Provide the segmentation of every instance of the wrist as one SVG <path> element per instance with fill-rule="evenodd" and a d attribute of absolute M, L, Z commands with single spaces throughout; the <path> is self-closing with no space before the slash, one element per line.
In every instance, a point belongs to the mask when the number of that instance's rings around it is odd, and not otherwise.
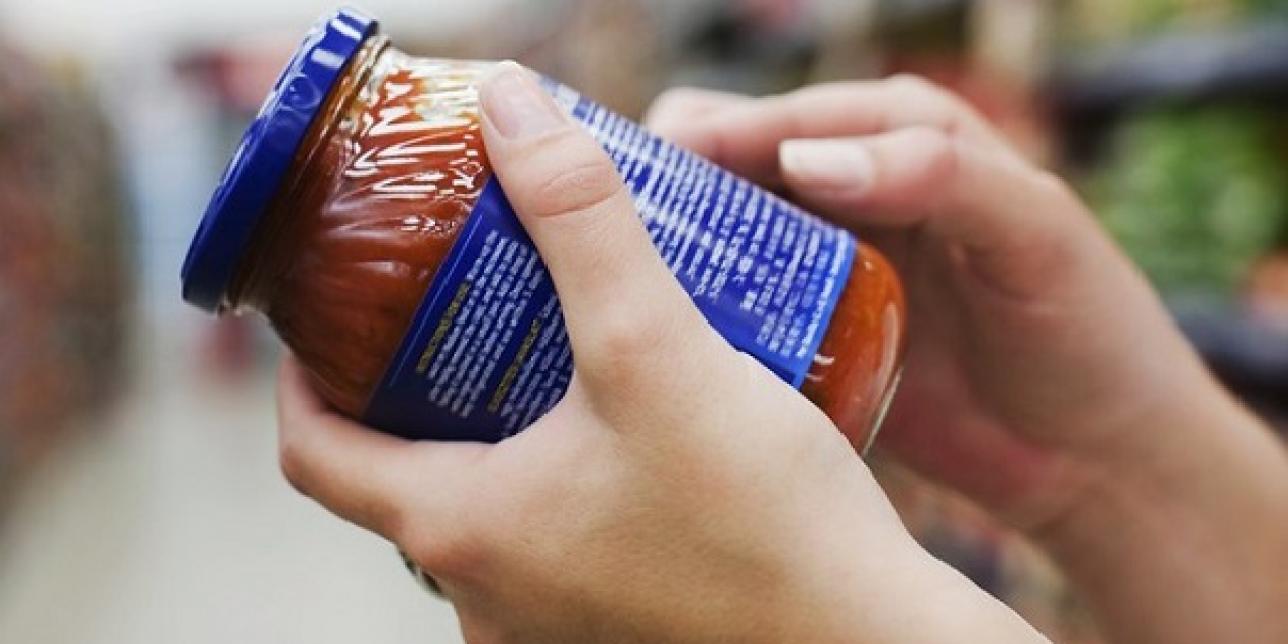
<path fill-rule="evenodd" d="M 771 641 L 805 641 L 843 644 L 872 641 L 888 642 L 985 641 L 1003 644 L 1049 642 L 1008 607 L 979 588 L 959 572 L 930 555 L 905 533 L 898 543 L 887 544 L 876 557 L 870 554 L 845 566 L 833 561 L 825 573 L 811 576 L 824 583 L 814 585 L 812 591 L 801 596 L 805 601 L 787 610 L 792 626 Z"/>
<path fill-rule="evenodd" d="M 1207 391 L 1191 392 L 1164 413 L 1136 420 L 1137 426 L 1122 428 L 1110 445 L 1072 457 L 1082 489 L 1060 514 L 1029 531 L 1028 537 L 1055 553 L 1079 554 L 1100 535 L 1110 545 L 1121 543 L 1121 529 L 1136 524 L 1188 522 L 1201 519 L 1210 530 L 1234 529 L 1248 519 L 1260 519 L 1259 513 L 1282 507 L 1284 486 L 1288 484 L 1288 462 L 1281 443 L 1259 421 L 1214 384 Z M 1214 522 L 1219 516 L 1235 519 L 1233 523 Z M 1167 531 L 1174 532 L 1179 526 L 1172 525 Z"/>
<path fill-rule="evenodd" d="M 987 593 L 957 570 L 925 552 L 924 571 L 912 593 L 902 599 L 902 609 L 892 621 L 896 628 L 891 634 L 906 633 L 902 640 L 892 635 L 889 641 L 921 642 L 946 642 L 967 641 L 990 642 L 1001 644 L 1050 644 L 1050 641 L 1003 602 Z"/>
<path fill-rule="evenodd" d="M 1127 429 L 1113 449 L 1081 458 L 1087 484 L 1067 511 L 1029 536 L 1047 551 L 1088 599 L 1110 639 L 1135 642 L 1278 641 L 1258 629 L 1282 627 L 1280 599 L 1288 593 L 1288 582 L 1266 571 L 1288 569 L 1288 462 L 1280 442 L 1260 423 L 1214 384 L 1204 391 L 1178 396 L 1172 410 Z"/>

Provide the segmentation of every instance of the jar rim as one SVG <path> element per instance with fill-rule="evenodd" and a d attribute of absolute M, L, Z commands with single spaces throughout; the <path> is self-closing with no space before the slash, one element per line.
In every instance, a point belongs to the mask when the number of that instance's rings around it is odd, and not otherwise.
<path fill-rule="evenodd" d="M 368 38 L 378 31 L 377 20 L 354 9 L 342 8 L 317 21 L 284 69 L 253 122 L 249 126 L 215 190 L 185 258 L 181 274 L 184 300 L 208 311 L 220 311 L 226 304 L 226 293 L 237 272 L 241 260 L 281 184 L 290 171 L 312 125 L 347 68 Z"/>

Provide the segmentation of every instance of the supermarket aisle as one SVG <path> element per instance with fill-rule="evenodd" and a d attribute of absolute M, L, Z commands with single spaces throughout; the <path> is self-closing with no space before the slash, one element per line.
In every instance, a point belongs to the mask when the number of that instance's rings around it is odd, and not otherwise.
<path fill-rule="evenodd" d="M 150 352 L 139 359 L 140 376 L 132 394 L 105 427 L 95 427 L 29 481 L 0 544 L 0 642 L 53 644 L 246 643 L 460 642 L 451 609 L 427 597 L 406 575 L 389 545 L 336 519 L 292 492 L 276 470 L 269 374 L 235 386 L 203 384 L 176 360 L 177 338 L 149 338 Z"/>

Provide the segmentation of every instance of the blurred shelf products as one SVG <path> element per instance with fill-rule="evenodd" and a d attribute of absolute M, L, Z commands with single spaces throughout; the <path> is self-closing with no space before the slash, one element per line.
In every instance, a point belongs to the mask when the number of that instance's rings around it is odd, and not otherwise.
<path fill-rule="evenodd" d="M 1213 101 L 1228 100 L 1263 101 L 1281 104 L 1288 99 L 1288 19 L 1208 31 L 1161 35 L 1144 41 L 1089 51 L 1077 49 L 1057 72 L 1055 90 L 1060 109 L 1073 117 L 1085 118 L 1159 101 Z"/>
<path fill-rule="evenodd" d="M 71 419 L 107 401 L 121 382 L 122 343 L 130 304 L 130 275 L 125 253 L 127 235 L 108 128 L 84 92 L 0 46 L 5 65 L 0 66 L 0 492 L 8 488 L 3 484 L 37 457 Z"/>
<path fill-rule="evenodd" d="M 1066 159 L 1107 228 L 1172 303 L 1180 324 L 1220 377 L 1241 396 L 1271 415 L 1288 416 L 1288 376 L 1283 363 L 1288 343 L 1288 272 L 1274 269 L 1288 250 L 1288 27 L 1288 2 L 1277 0 L 1141 1 L 1077 0 L 1067 6 L 1061 40 L 1062 52 L 1046 87 L 1059 124 Z"/>
<path fill-rule="evenodd" d="M 1126 118 L 1114 133 L 1108 158 L 1089 174 L 1087 194 L 1110 231 L 1158 286 L 1168 293 L 1197 290 L 1232 294 L 1247 277 L 1252 266 L 1273 250 L 1288 225 L 1288 179 L 1283 158 L 1272 146 L 1280 114 L 1232 104 L 1191 109 L 1161 108 L 1140 111 Z"/>
<path fill-rule="evenodd" d="M 1065 3 L 1064 19 L 1066 36 L 1076 47 L 1090 49 L 1110 43 L 1119 43 L 1166 34 L 1225 28 L 1288 15 L 1288 2 L 1281 0 L 1071 0 Z"/>
<path fill-rule="evenodd" d="M 1288 422 L 1288 323 L 1288 318 L 1281 309 L 1274 318 L 1259 314 L 1254 310 L 1225 307 L 1208 303 L 1176 302 L 1173 307 L 1181 327 L 1204 355 L 1214 372 L 1251 403 L 1281 423 Z"/>

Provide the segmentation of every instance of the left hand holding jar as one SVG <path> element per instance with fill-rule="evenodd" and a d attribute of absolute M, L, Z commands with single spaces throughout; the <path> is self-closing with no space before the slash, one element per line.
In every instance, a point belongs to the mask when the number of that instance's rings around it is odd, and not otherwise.
<path fill-rule="evenodd" d="M 527 431 L 497 445 L 404 441 L 360 426 L 327 409 L 293 359 L 285 361 L 280 386 L 281 459 L 285 474 L 298 488 L 341 516 L 391 539 L 438 581 L 458 611 L 466 639 L 472 642 L 784 642 L 1043 641 L 1018 617 L 916 546 L 856 453 L 823 413 L 757 362 L 735 351 L 710 327 L 655 251 L 614 166 L 596 142 L 568 118 L 522 69 L 507 63 L 482 87 L 483 131 L 494 170 L 555 279 L 577 363 L 573 383 L 562 402 Z"/>

